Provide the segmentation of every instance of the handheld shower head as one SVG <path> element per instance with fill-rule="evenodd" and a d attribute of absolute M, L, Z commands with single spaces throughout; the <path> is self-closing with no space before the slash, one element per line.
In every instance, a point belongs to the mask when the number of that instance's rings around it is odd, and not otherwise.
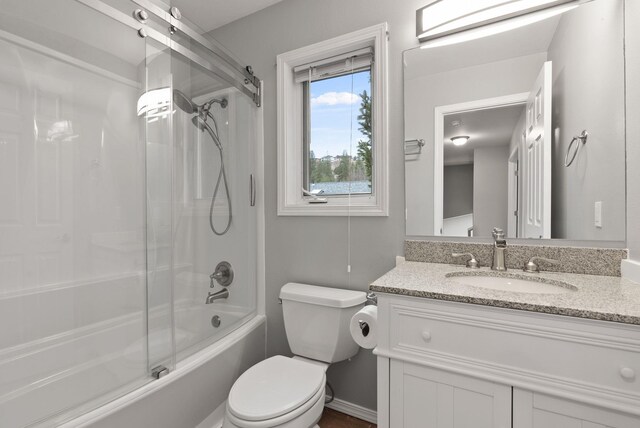
<path fill-rule="evenodd" d="M 200 115 L 197 115 L 192 118 L 192 123 L 202 132 L 206 131 L 211 137 L 213 141 L 220 151 L 222 152 L 223 148 L 221 143 L 218 137 L 216 132 L 212 129 L 206 121 L 206 117 L 204 120 Z"/>
<path fill-rule="evenodd" d="M 223 147 L 218 136 L 218 129 L 215 116 L 209 111 L 214 103 L 218 103 L 223 109 L 227 107 L 229 101 L 225 98 L 219 99 L 212 99 L 199 106 L 189 99 L 185 94 L 178 90 L 173 90 L 173 102 L 182 110 L 188 114 L 193 114 L 192 122 L 196 128 L 202 132 L 207 132 L 220 152 L 220 169 L 211 200 L 209 215 L 209 222 L 212 232 L 216 235 L 224 235 L 230 228 L 233 216 L 232 211 L 231 197 L 229 193 L 229 188 L 226 175 L 223 152 Z M 223 230 L 219 230 L 214 226 L 213 217 L 213 210 L 221 183 L 223 184 L 226 194 L 228 209 L 228 218 L 226 226 Z M 207 121 L 210 117 L 213 124 L 213 129 Z"/>

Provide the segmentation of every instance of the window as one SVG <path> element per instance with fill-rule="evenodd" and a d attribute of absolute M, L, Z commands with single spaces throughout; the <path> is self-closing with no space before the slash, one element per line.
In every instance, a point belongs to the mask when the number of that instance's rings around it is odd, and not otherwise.
<path fill-rule="evenodd" d="M 387 185 L 385 85 L 386 57 L 386 23 L 283 54 L 278 57 L 278 215 L 387 215 L 388 209 Z"/>

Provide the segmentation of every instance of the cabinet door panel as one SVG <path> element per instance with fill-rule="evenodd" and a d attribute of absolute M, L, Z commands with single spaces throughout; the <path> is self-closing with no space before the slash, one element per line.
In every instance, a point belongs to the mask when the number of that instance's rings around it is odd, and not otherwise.
<path fill-rule="evenodd" d="M 640 418 L 621 413 L 571 401 L 515 388 L 513 392 L 513 428 L 640 428 Z"/>
<path fill-rule="evenodd" d="M 511 388 L 486 381 L 398 361 L 391 361 L 391 426 L 395 428 L 507 428 L 511 428 Z"/>

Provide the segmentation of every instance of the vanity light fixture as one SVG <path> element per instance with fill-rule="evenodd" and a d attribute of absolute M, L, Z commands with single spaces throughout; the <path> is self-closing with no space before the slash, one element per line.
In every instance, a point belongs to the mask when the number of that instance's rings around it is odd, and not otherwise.
<path fill-rule="evenodd" d="M 416 11 L 416 35 L 421 43 L 466 31 L 493 24 L 501 23 L 510 19 L 530 14 L 538 15 L 537 13 L 553 8 L 559 9 L 546 12 L 554 12 L 549 14 L 540 14 L 537 20 L 526 22 L 521 22 L 516 26 L 522 26 L 563 12 L 586 1 L 584 0 L 476 0 L 472 1 L 464 0 L 438 0 Z M 489 34 L 483 34 L 472 38 L 484 37 Z M 501 32 L 506 30 L 499 30 L 495 32 Z"/>
<path fill-rule="evenodd" d="M 451 138 L 451 142 L 456 146 L 461 146 L 466 144 L 470 138 L 469 136 L 456 136 Z"/>

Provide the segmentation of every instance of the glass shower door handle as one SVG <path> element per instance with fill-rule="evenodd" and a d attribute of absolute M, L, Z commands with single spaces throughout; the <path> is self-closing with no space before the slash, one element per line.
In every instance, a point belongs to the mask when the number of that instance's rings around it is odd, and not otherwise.
<path fill-rule="evenodd" d="M 255 178 L 253 174 L 250 174 L 250 206 L 254 208 L 256 201 L 256 193 Z"/>

